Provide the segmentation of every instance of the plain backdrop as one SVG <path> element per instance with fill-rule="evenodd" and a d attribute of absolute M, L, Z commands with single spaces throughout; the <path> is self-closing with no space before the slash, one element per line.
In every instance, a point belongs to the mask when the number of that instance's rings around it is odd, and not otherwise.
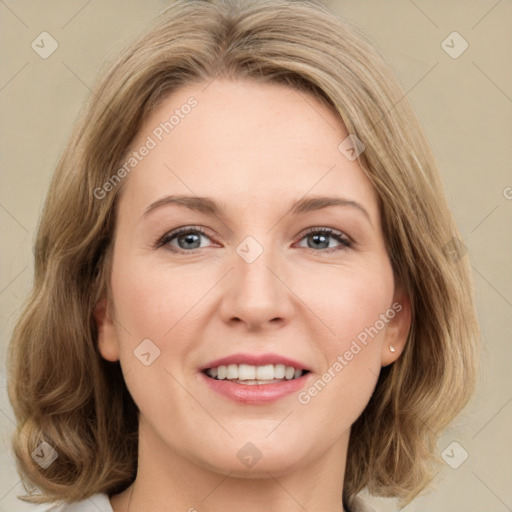
<path fill-rule="evenodd" d="M 512 2 L 508 0 L 449 1 L 427 0 L 324 0 L 327 6 L 361 28 L 374 40 L 393 68 L 426 131 L 439 162 L 449 201 L 461 230 L 474 273 L 478 313 L 485 340 L 478 392 L 472 402 L 439 440 L 439 452 L 469 456 L 456 470 L 445 463 L 427 491 L 403 510 L 409 512 L 504 512 L 512 509 L 512 382 L 510 319 L 512 315 L 512 235 L 512 69 L 509 62 L 512 48 Z M 24 492 L 9 444 L 15 422 L 5 386 L 5 354 L 13 325 L 32 283 L 33 265 L 32 249 L 39 216 L 52 172 L 77 115 L 105 58 L 112 56 L 169 3 L 162 0 L 88 0 L 0 0 L 0 44 L 1 172 L 0 205 L 1 246 L 0 295 L 2 336 L 0 342 L 0 512 L 20 512 L 34 509 L 15 497 Z M 44 32 L 50 34 L 59 47 L 44 60 L 30 45 Z M 380 511 L 397 510 L 392 500 L 375 500 Z"/>

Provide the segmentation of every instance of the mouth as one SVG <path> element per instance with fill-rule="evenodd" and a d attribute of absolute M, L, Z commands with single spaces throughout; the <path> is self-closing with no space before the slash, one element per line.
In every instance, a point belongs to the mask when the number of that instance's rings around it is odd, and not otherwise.
<path fill-rule="evenodd" d="M 222 381 L 251 386 L 255 386 L 274 384 L 285 382 L 298 379 L 311 372 L 308 370 L 282 364 L 270 364 L 258 366 L 243 364 L 230 364 L 209 368 L 202 369 L 202 373 L 212 380 Z"/>

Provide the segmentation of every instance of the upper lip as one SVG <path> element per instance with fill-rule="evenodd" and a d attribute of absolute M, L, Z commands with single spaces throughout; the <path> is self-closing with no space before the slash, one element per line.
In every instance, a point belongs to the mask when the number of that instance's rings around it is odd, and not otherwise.
<path fill-rule="evenodd" d="M 276 365 L 281 364 L 299 369 L 310 371 L 308 367 L 302 363 L 298 361 L 282 355 L 270 353 L 260 354 L 238 353 L 211 361 L 199 367 L 201 371 L 211 368 L 216 368 L 223 365 L 236 364 L 244 364 L 256 366 L 262 366 L 270 364 Z"/>

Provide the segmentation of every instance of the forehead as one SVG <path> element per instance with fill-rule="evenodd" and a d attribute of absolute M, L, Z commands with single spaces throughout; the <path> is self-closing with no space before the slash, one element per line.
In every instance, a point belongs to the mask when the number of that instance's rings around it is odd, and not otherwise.
<path fill-rule="evenodd" d="M 222 205 L 242 207 L 253 203 L 265 207 L 282 203 L 290 203 L 308 195 L 341 195 L 365 204 L 372 218 L 378 219 L 376 195 L 370 182 L 356 161 L 350 161 L 339 149 L 340 143 L 349 135 L 338 115 L 310 95 L 279 84 L 221 80 L 215 80 L 211 83 L 193 84 L 182 87 L 163 100 L 147 119 L 131 145 L 130 152 L 139 152 L 138 159 L 125 184 L 125 199 L 141 213 L 148 204 L 167 194 L 181 194 L 215 197 Z M 141 158 L 140 150 L 145 146 L 149 148 Z"/>

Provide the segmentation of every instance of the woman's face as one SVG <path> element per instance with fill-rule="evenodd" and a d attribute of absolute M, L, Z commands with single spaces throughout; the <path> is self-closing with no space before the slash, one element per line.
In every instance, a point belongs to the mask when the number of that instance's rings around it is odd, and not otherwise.
<path fill-rule="evenodd" d="M 141 438 L 160 455 L 176 454 L 211 470 L 239 475 L 271 470 L 275 475 L 314 461 L 333 449 L 336 457 L 344 455 L 350 426 L 362 412 L 373 392 L 381 367 L 392 363 L 401 353 L 411 321 L 408 299 L 396 289 L 381 229 L 376 193 L 350 151 L 338 149 L 348 134 L 338 117 L 314 98 L 282 85 L 215 80 L 209 84 L 188 85 L 169 97 L 151 114 L 131 146 L 131 160 L 125 168 L 124 190 L 119 202 L 111 279 L 113 303 L 109 305 L 110 316 L 98 307 L 99 347 L 105 359 L 120 360 L 126 384 L 141 413 Z M 252 362 L 240 356 L 266 356 L 241 370 L 243 376 L 270 376 L 257 368 L 285 357 L 310 372 L 297 379 L 271 384 L 251 385 L 211 379 L 202 370 L 221 358 L 236 355 L 231 364 Z M 344 200 L 326 207 L 324 197 Z M 191 197 L 180 203 L 171 201 L 171 196 Z M 177 228 L 186 228 L 182 234 L 172 236 Z"/>

